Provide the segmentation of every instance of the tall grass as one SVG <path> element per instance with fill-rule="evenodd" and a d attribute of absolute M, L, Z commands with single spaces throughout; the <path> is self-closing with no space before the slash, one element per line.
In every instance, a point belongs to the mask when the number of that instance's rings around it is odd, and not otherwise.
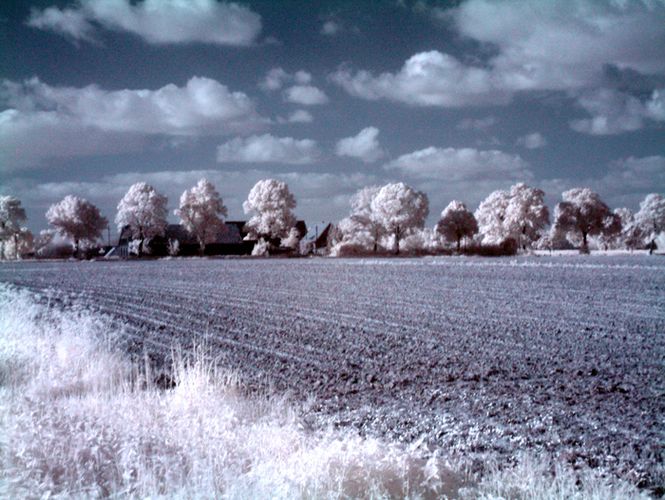
<path fill-rule="evenodd" d="M 297 407 L 277 396 L 245 397 L 234 375 L 218 368 L 200 352 L 190 356 L 176 353 L 173 367 L 174 389 L 162 390 L 153 385 L 148 370 L 133 363 L 112 347 L 122 333 L 122 326 L 80 309 L 59 310 L 39 303 L 29 293 L 0 285 L 0 401 L 1 439 L 0 496 L 9 498 L 32 497 L 102 497 L 341 498 L 440 498 L 444 497 L 487 498 L 634 498 L 640 494 L 626 484 L 616 486 L 594 478 L 583 481 L 561 468 L 553 477 L 546 462 L 523 461 L 519 467 L 492 473 L 471 485 L 464 474 L 453 474 L 437 456 L 425 458 L 420 451 L 346 432 L 304 429 Z"/>

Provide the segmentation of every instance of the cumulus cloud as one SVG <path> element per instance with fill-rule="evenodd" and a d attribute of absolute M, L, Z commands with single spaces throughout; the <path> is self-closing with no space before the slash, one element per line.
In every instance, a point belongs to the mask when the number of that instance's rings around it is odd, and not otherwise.
<path fill-rule="evenodd" d="M 525 148 L 530 149 L 536 149 L 541 148 L 547 145 L 547 140 L 538 132 L 532 132 L 534 133 L 527 134 L 517 139 L 517 144 Z"/>
<path fill-rule="evenodd" d="M 308 106 L 326 104 L 329 100 L 325 93 L 316 87 L 309 85 L 296 85 L 287 89 L 284 94 L 285 99 L 289 102 Z"/>
<path fill-rule="evenodd" d="M 329 101 L 327 95 L 321 90 L 311 84 L 312 80 L 312 75 L 308 72 L 304 70 L 299 70 L 292 74 L 287 72 L 282 67 L 277 67 L 268 71 L 266 75 L 259 83 L 260 88 L 268 92 L 280 90 L 287 84 L 293 84 L 283 92 L 283 97 L 285 101 L 307 106 L 324 104 Z"/>
<path fill-rule="evenodd" d="M 335 35 L 342 30 L 341 24 L 333 20 L 329 20 L 324 22 L 321 29 L 320 33 L 324 35 L 331 36 Z"/>
<path fill-rule="evenodd" d="M 287 119 L 289 123 L 309 123 L 313 121 L 313 118 L 310 112 L 300 109 L 296 110 L 289 115 Z"/>
<path fill-rule="evenodd" d="M 143 0 L 133 4 L 128 0 L 80 0 L 75 7 L 61 9 L 57 7 L 50 7 L 43 10 L 33 9 L 26 24 L 39 29 L 48 30 L 79 40 L 90 40 L 95 29 L 93 25 L 98 25 L 110 30 L 135 34 L 151 44 L 173 44 L 197 42 L 213 44 L 242 46 L 254 43 L 261 30 L 261 17 L 247 7 L 233 3 L 221 3 L 215 0 L 197 0 L 189 2 L 178 0 Z"/>
<path fill-rule="evenodd" d="M 466 118 L 462 120 L 457 124 L 456 128 L 460 130 L 479 130 L 483 131 L 488 129 L 495 125 L 497 121 L 494 116 L 486 116 L 488 117 L 478 118 L 479 119 Z"/>
<path fill-rule="evenodd" d="M 516 92 L 540 90 L 566 91 L 595 88 L 605 83 L 608 68 L 618 68 L 623 71 L 631 70 L 644 74 L 665 74 L 665 62 L 661 48 L 665 43 L 665 5 L 661 2 L 599 2 L 584 0 L 571 3 L 559 2 L 540 2 L 469 0 L 445 12 L 445 18 L 453 24 L 461 35 L 491 47 L 497 53 L 485 62 L 470 64 L 438 51 L 421 52 L 410 57 L 399 71 L 375 75 L 365 70 L 353 71 L 346 67 L 339 68 L 330 78 L 352 95 L 366 99 L 386 99 L 418 106 L 454 107 L 508 103 Z"/>
<path fill-rule="evenodd" d="M 558 195 L 564 191 L 574 187 L 587 186 L 598 192 L 605 201 L 612 207 L 626 207 L 637 209 L 640 201 L 650 192 L 665 192 L 665 156 L 655 155 L 646 157 L 628 157 L 612 161 L 608 164 L 606 172 L 602 176 L 580 180 L 558 178 L 545 180 L 541 184 L 542 188 L 551 196 Z"/>
<path fill-rule="evenodd" d="M 290 137 L 279 138 L 268 134 L 256 135 L 245 138 L 236 138 L 219 146 L 217 150 L 217 162 L 265 163 L 269 162 L 289 164 L 304 164 L 318 161 L 320 154 L 316 141 L 309 139 L 298 140 Z"/>
<path fill-rule="evenodd" d="M 259 83 L 259 87 L 266 91 L 273 91 L 282 89 L 285 84 L 289 82 L 294 82 L 299 85 L 306 85 L 312 82 L 312 74 L 302 69 L 292 74 L 287 72 L 282 67 L 276 67 L 269 70 L 264 78 Z"/>
<path fill-rule="evenodd" d="M 525 181 L 533 179 L 529 164 L 518 155 L 511 155 L 498 150 L 478 150 L 474 148 L 443 148 L 430 147 L 403 155 L 385 165 L 386 170 L 396 170 L 404 175 L 418 179 L 437 179 L 456 182 L 479 180 Z"/>
<path fill-rule="evenodd" d="M 465 65 L 452 56 L 435 50 L 416 54 L 407 60 L 399 72 L 395 73 L 386 72 L 376 76 L 365 70 L 354 73 L 344 66 L 331 75 L 332 81 L 343 87 L 351 95 L 370 100 L 387 99 L 412 105 L 425 106 L 459 107 L 472 105 L 505 104 L 510 100 L 511 94 L 495 82 L 495 76 L 485 68 Z"/>
<path fill-rule="evenodd" d="M 380 146 L 378 139 L 379 129 L 375 127 L 366 127 L 355 136 L 344 138 L 337 142 L 335 151 L 338 156 L 345 156 L 357 158 L 366 163 L 371 163 L 385 156 L 385 152 Z"/>
<path fill-rule="evenodd" d="M 665 121 L 665 89 L 654 90 L 650 98 L 643 102 L 638 98 L 629 94 L 611 89 L 602 88 L 584 93 L 577 99 L 577 104 L 590 114 L 592 118 L 578 119 L 570 122 L 571 128 L 578 132 L 594 135 L 610 135 L 642 129 L 647 121 Z"/>
<path fill-rule="evenodd" d="M 208 78 L 192 77 L 183 88 L 170 84 L 156 90 L 128 90 L 108 91 L 93 85 L 81 88 L 50 86 L 35 78 L 19 83 L 4 80 L 0 86 L 0 100 L 6 108 L 0 114 L 0 149 L 9 152 L 5 161 L 5 168 L 32 165 L 45 158 L 111 152 L 136 147 L 145 136 L 191 137 L 209 135 L 223 135 L 251 131 L 261 128 L 266 122 L 256 111 L 253 101 L 242 92 L 233 92 L 221 83 Z"/>

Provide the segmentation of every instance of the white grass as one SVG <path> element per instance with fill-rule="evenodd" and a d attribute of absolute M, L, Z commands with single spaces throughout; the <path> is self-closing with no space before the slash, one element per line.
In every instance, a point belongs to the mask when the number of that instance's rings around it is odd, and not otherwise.
<path fill-rule="evenodd" d="M 0 399 L 1 441 L 0 498 L 127 496 L 131 497 L 316 498 L 405 498 L 460 496 L 469 498 L 637 498 L 641 496 L 629 485 L 614 486 L 589 474 L 576 486 L 577 476 L 563 468 L 554 468 L 546 461 L 522 460 L 517 467 L 492 473 L 475 484 L 460 480 L 465 474 L 452 474 L 437 455 L 426 460 L 417 448 L 406 449 L 390 443 L 329 430 L 311 431 L 304 429 L 297 410 L 282 397 L 243 397 L 233 375 L 219 370 L 200 353 L 192 357 L 174 356 L 175 389 L 162 391 L 145 382 L 145 375 L 111 347 L 123 327 L 82 310 L 61 311 L 38 304 L 30 294 L 0 285 Z"/>

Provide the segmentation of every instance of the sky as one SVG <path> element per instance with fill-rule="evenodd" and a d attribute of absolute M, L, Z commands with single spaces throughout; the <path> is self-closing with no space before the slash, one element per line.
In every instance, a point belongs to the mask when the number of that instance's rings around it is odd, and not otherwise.
<path fill-rule="evenodd" d="M 29 217 L 27 225 L 34 233 L 47 227 L 44 215 L 49 206 L 70 193 L 90 200 L 112 222 L 119 201 L 132 183 L 144 180 L 168 197 L 171 221 L 181 193 L 204 177 L 215 183 L 233 220 L 245 219 L 241 205 L 256 180 L 271 177 L 286 181 L 297 200 L 296 215 L 313 226 L 348 216 L 350 195 L 365 186 L 401 181 L 429 194 L 431 225 L 451 199 L 462 200 L 473 210 L 491 191 L 522 182 L 544 189 L 552 209 L 565 189 L 590 186 L 612 207 L 636 208 L 648 192 L 665 193 L 665 0 L 463 1 L 289 1 L 143 0 L 17 1 L 0 1 L 0 193 L 20 197 Z"/>

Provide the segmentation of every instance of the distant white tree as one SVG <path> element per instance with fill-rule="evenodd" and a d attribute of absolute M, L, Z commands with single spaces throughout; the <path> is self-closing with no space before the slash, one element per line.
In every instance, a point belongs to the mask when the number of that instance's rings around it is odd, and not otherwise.
<path fill-rule="evenodd" d="M 581 253 L 588 253 L 588 237 L 602 235 L 607 236 L 621 232 L 621 222 L 620 217 L 613 213 L 601 199 L 599 195 L 587 188 L 575 188 L 562 193 L 563 201 L 557 204 L 555 211 L 555 220 L 554 224 L 558 230 L 568 233 L 579 234 L 582 239 L 582 245 L 580 249 Z"/>
<path fill-rule="evenodd" d="M 151 186 L 144 182 L 138 182 L 131 186 L 117 206 L 118 211 L 115 218 L 115 222 L 121 232 L 126 227 L 128 227 L 132 238 L 139 241 L 138 250 L 139 256 L 145 249 L 145 241 L 156 236 L 160 236 L 164 234 L 167 224 L 167 198 L 159 193 Z"/>
<path fill-rule="evenodd" d="M 504 223 L 508 206 L 510 202 L 510 195 L 507 191 L 497 190 L 489 195 L 486 199 L 481 202 L 474 214 L 478 224 L 479 232 L 482 237 L 482 242 L 486 244 L 498 244 L 509 237 L 509 232 Z"/>
<path fill-rule="evenodd" d="M 610 249 L 618 249 L 622 248 L 629 249 L 634 249 L 642 246 L 644 237 L 643 233 L 635 222 L 635 218 L 633 212 L 627 208 L 616 208 L 613 212 L 621 220 L 621 231 L 618 233 L 612 233 L 608 234 L 602 233 L 596 237 L 596 241 L 599 248 Z"/>
<path fill-rule="evenodd" d="M 464 238 L 472 238 L 478 231 L 478 224 L 473 214 L 469 212 L 465 204 L 459 201 L 453 200 L 449 204 L 442 212 L 436 227 L 436 231 L 443 236 L 444 239 L 450 242 L 456 242 L 456 247 L 458 252 L 460 251 L 461 241 Z"/>
<path fill-rule="evenodd" d="M 665 199 L 662 195 L 655 193 L 650 193 L 640 204 L 640 209 L 635 216 L 635 222 L 640 228 L 649 244 L 651 254 L 655 246 L 655 241 L 660 233 L 665 232 Z"/>
<path fill-rule="evenodd" d="M 271 240 L 287 238 L 291 230 L 295 226 L 296 220 L 292 211 L 296 205 L 295 199 L 289 190 L 288 185 L 284 182 L 273 179 L 265 179 L 257 182 L 249 193 L 248 198 L 243 204 L 243 209 L 246 214 L 254 213 L 246 225 L 248 232 L 247 239 L 263 239 L 269 244 Z"/>
<path fill-rule="evenodd" d="M 0 196 L 0 257 L 5 254 L 4 249 L 5 244 L 13 240 L 15 249 L 18 245 L 18 239 L 22 228 L 20 224 L 26 220 L 26 213 L 18 198 L 11 196 Z"/>
<path fill-rule="evenodd" d="M 377 253 L 379 246 L 380 239 L 385 235 L 385 229 L 381 222 L 376 218 L 371 205 L 372 201 L 380 189 L 378 186 L 369 186 L 361 189 L 350 198 L 351 211 L 349 216 L 338 223 L 337 232 L 339 235 L 337 243 L 355 249 L 353 253 L 362 253 L 363 249 Z"/>
<path fill-rule="evenodd" d="M 442 245 L 441 236 L 434 228 L 425 227 L 421 229 L 417 229 L 403 239 L 401 244 L 404 251 L 414 253 L 435 253 L 441 249 Z"/>
<path fill-rule="evenodd" d="M 426 194 L 415 190 L 402 182 L 388 184 L 380 188 L 370 202 L 372 217 L 381 224 L 387 233 L 394 237 L 395 254 L 399 254 L 400 248 L 400 240 L 415 230 L 423 228 L 429 209 L 429 202 Z"/>
<path fill-rule="evenodd" d="M 214 241 L 221 232 L 225 230 L 224 219 L 227 214 L 227 209 L 212 183 L 205 179 L 201 179 L 194 187 L 183 192 L 180 199 L 180 206 L 174 212 L 181 220 L 184 227 L 195 236 L 199 244 L 199 251 L 202 256 L 205 252 L 206 244 Z"/>
<path fill-rule="evenodd" d="M 74 254 L 77 256 L 82 242 L 91 244 L 95 242 L 102 236 L 102 232 L 108 225 L 107 219 L 101 215 L 97 207 L 85 199 L 70 195 L 67 195 L 64 199 L 50 207 L 46 213 L 46 219 L 57 231 L 61 236 L 72 239 L 73 243 Z"/>
<path fill-rule="evenodd" d="M 5 259 L 19 259 L 34 251 L 34 237 L 31 231 L 29 231 L 26 227 L 22 227 L 18 233 L 4 245 L 3 251 Z M 0 254 L 0 258 L 4 258 L 2 254 Z"/>
<path fill-rule="evenodd" d="M 545 194 L 542 190 L 528 186 L 522 182 L 512 186 L 509 193 L 509 200 L 505 210 L 503 224 L 506 234 L 518 241 L 518 246 L 524 250 L 539 238 L 549 223 L 549 211 L 544 201 Z"/>

